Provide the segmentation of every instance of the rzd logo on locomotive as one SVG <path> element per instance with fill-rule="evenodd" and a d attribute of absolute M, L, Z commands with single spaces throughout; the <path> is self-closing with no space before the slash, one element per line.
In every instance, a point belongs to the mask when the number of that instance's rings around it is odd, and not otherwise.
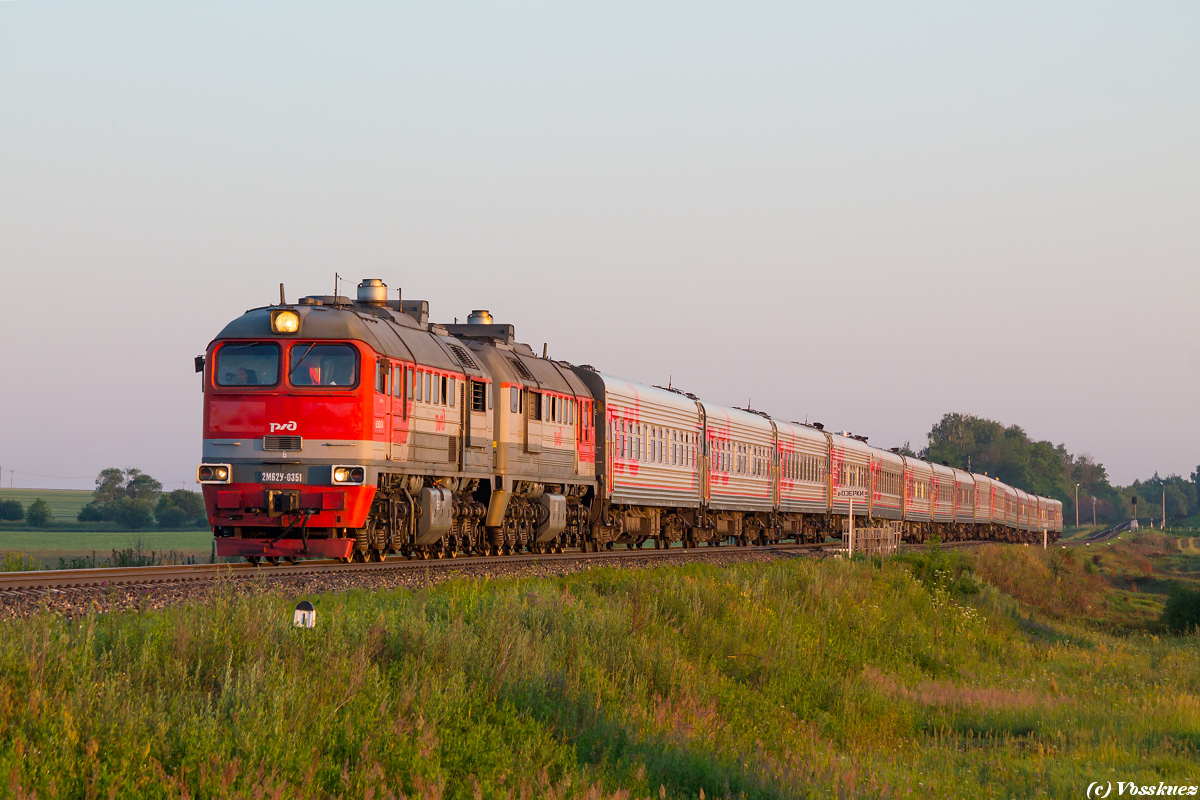
<path fill-rule="evenodd" d="M 274 433 L 278 431 L 287 431 L 292 432 L 297 429 L 297 423 L 294 421 L 290 421 L 283 423 L 278 423 L 274 422 L 270 423 L 270 433 Z"/>

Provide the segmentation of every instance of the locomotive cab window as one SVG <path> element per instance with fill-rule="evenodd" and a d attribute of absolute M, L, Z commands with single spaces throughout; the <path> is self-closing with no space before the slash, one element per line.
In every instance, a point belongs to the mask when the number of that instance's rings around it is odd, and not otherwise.
<path fill-rule="evenodd" d="M 289 375 L 290 383 L 295 387 L 351 387 L 358 383 L 358 358 L 357 351 L 349 345 L 294 344 L 291 349 Z"/>
<path fill-rule="evenodd" d="M 221 386 L 275 386 L 279 381 L 280 347 L 272 343 L 230 343 L 222 346 L 217 353 L 215 375 L 216 385 Z"/>

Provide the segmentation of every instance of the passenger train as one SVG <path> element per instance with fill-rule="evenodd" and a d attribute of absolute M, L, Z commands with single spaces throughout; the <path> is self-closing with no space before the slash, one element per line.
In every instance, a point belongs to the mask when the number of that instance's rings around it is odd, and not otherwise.
<path fill-rule="evenodd" d="M 391 298 L 383 281 L 368 278 L 357 287 L 357 297 L 311 296 L 279 304 L 253 309 L 226 325 L 195 363 L 204 380 L 202 461 L 197 469 L 218 554 L 274 563 L 312 557 L 375 562 L 393 554 L 417 558 L 627 547 L 821 542 L 840 534 L 852 515 L 860 525 L 883 519 L 900 528 L 906 541 L 969 539 L 1039 542 L 1062 531 L 1062 504 L 990 478 L 867 445 L 866 438 L 772 417 L 764 412 L 720 406 L 673 388 L 642 385 L 597 370 L 538 355 L 484 311 L 473 312 L 465 324 L 431 324 L 426 302 Z"/>

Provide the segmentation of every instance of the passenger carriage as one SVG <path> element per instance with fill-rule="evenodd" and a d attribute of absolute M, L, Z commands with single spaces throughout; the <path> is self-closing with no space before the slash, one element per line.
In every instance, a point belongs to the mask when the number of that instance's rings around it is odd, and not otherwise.
<path fill-rule="evenodd" d="M 954 480 L 954 538 L 969 538 L 972 534 L 972 528 L 975 518 L 975 478 L 971 473 L 957 469 L 952 469 Z"/>
<path fill-rule="evenodd" d="M 903 520 L 904 471 L 905 467 L 904 458 L 896 453 L 871 447 L 871 468 L 872 490 L 871 515 L 874 518 L 895 521 Z"/>
<path fill-rule="evenodd" d="M 782 518 L 782 535 L 796 536 L 805 541 L 817 541 L 817 517 L 823 518 L 829 511 L 829 495 L 827 466 L 829 459 L 828 436 L 824 433 L 810 426 L 775 420 L 778 452 L 777 461 L 779 466 L 778 509 Z"/>
<path fill-rule="evenodd" d="M 905 456 L 905 482 L 904 517 L 910 538 L 915 541 L 924 541 L 931 534 L 933 491 L 933 469 L 931 464 L 922 460 Z"/>
<path fill-rule="evenodd" d="M 956 486 L 954 470 L 945 465 L 934 463 L 930 465 L 932 470 L 932 519 L 938 531 L 942 533 L 943 538 L 955 521 L 956 510 L 955 503 L 955 492 Z"/>
<path fill-rule="evenodd" d="M 830 488 L 831 496 L 830 509 L 835 521 L 834 530 L 840 529 L 843 521 L 849 518 L 852 509 L 855 517 L 868 517 L 870 513 L 869 501 L 871 486 L 870 474 L 871 464 L 871 448 L 864 442 L 851 436 L 832 433 L 828 434 L 830 450 Z M 838 498 L 838 489 L 861 490 L 862 499 L 857 501 Z"/>

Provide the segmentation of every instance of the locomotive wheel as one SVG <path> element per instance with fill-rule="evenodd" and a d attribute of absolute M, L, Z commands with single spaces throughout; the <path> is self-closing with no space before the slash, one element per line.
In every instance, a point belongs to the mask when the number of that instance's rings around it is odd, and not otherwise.
<path fill-rule="evenodd" d="M 286 563 L 290 565 L 294 565 L 298 563 L 299 559 L 298 557 L 286 557 L 285 559 Z"/>
<path fill-rule="evenodd" d="M 260 557 L 256 556 L 245 556 L 246 561 L 251 564 L 257 566 L 260 562 Z"/>
<path fill-rule="evenodd" d="M 265 561 L 269 564 L 276 567 L 279 563 L 279 557 L 270 556 L 272 557 L 265 557 Z"/>

